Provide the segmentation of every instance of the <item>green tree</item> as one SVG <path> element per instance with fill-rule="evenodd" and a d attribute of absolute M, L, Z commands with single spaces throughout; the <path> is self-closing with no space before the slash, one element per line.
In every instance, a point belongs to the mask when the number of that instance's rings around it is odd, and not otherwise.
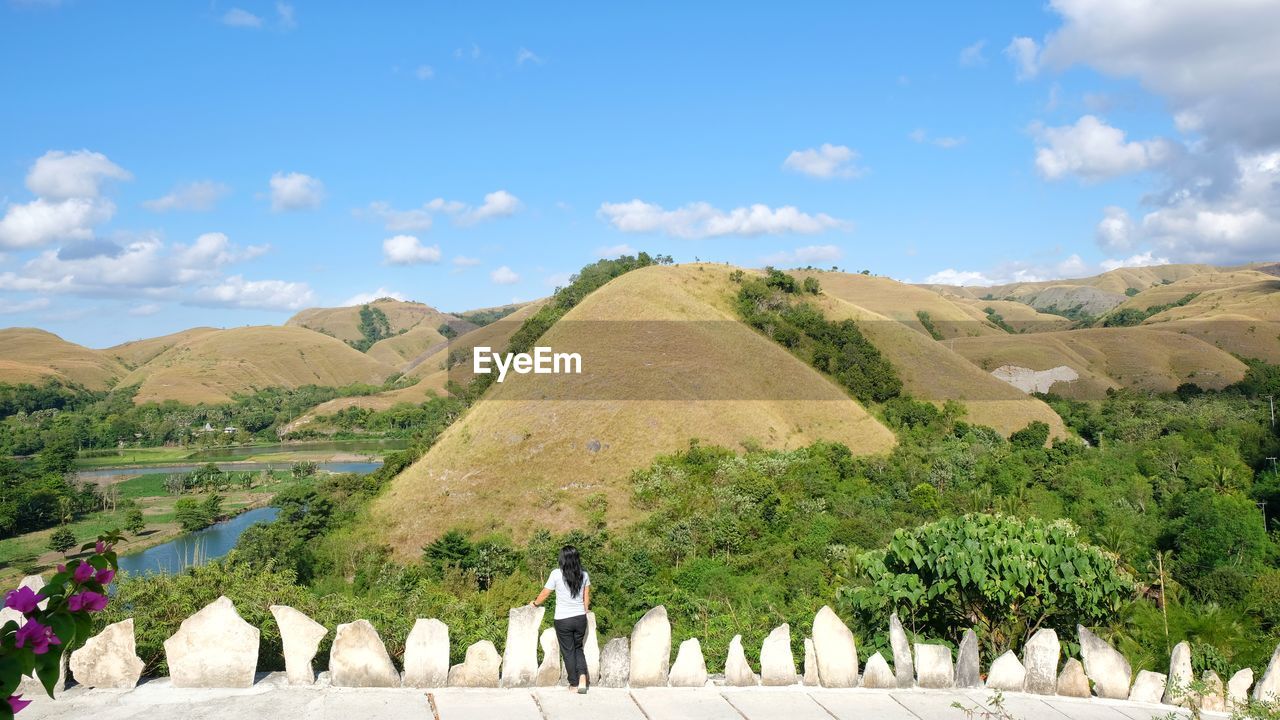
<path fill-rule="evenodd" d="M 47 547 L 52 551 L 65 554 L 70 550 L 76 546 L 77 542 L 75 535 L 69 528 L 64 525 L 55 530 L 51 535 Z"/>
<path fill-rule="evenodd" d="M 127 512 L 125 520 L 125 529 L 129 532 L 135 535 L 140 535 L 145 528 L 145 520 L 141 509 L 137 508 L 133 508 Z"/>
<path fill-rule="evenodd" d="M 1237 494 L 1221 494 L 1208 488 L 1185 494 L 1180 503 L 1180 516 L 1171 525 L 1171 542 L 1174 552 L 1173 572 L 1178 581 L 1194 589 L 1201 598 L 1222 601 L 1240 601 L 1248 593 L 1251 583 L 1250 577 L 1258 571 L 1273 548 L 1264 528 L 1261 513 L 1252 500 Z"/>
<path fill-rule="evenodd" d="M 213 519 L 208 513 L 204 503 L 193 498 L 180 498 L 175 504 L 175 519 L 184 531 L 190 532 L 202 529 L 212 524 Z"/>
<path fill-rule="evenodd" d="M 1048 440 L 1050 429 L 1048 425 L 1041 421 L 1033 421 L 1025 427 L 1013 433 L 1009 438 L 1012 445 L 1022 449 L 1035 449 L 1042 448 Z"/>

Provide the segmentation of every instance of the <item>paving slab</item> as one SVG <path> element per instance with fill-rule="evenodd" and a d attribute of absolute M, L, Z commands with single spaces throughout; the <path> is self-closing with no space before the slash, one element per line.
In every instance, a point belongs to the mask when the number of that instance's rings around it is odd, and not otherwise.
<path fill-rule="evenodd" d="M 1042 702 L 1044 696 L 1008 691 L 1001 691 L 1004 709 L 1015 717 L 1035 718 L 1039 720 L 1077 720 Z M 965 705 L 971 707 L 978 705 L 994 711 L 992 700 L 996 691 L 979 689 L 975 689 L 962 692 L 969 700 Z M 1098 716 L 1097 720 L 1126 720 L 1121 716 L 1106 714 Z M 1091 715 L 1087 718 L 1082 717 L 1078 720 L 1093 720 Z"/>
<path fill-rule="evenodd" d="M 462 688 L 443 688 L 424 692 L 433 696 L 441 720 L 492 720 L 499 718 L 506 720 L 543 720 L 543 716 L 530 692 L 523 690 L 470 689 Z M 363 720 L 362 716 L 354 715 L 342 720 Z M 432 717 L 428 708 L 427 719 Z"/>
<path fill-rule="evenodd" d="M 1074 720 L 1131 720 L 1132 716 L 1125 713 L 1120 705 L 1113 705 L 1099 699 L 1070 699 L 1052 696 L 1041 698 L 1044 703 L 1063 715 Z M 1150 718 L 1167 716 L 1173 708 L 1169 706 L 1151 706 L 1151 715 L 1140 715 L 1140 720 L 1149 720 Z M 1138 708 L 1138 712 L 1143 712 L 1143 708 Z"/>
<path fill-rule="evenodd" d="M 599 720 L 603 718 L 622 720 L 645 720 L 645 717 L 627 689 L 593 688 L 585 695 L 581 695 L 564 688 L 538 689 L 534 694 L 534 698 L 543 716 L 549 720 Z"/>
<path fill-rule="evenodd" d="M 945 691 L 915 689 L 890 691 L 890 695 L 904 707 L 923 720 L 933 720 L 937 718 L 958 719 L 963 717 L 958 710 L 952 707 L 952 703 L 959 702 L 967 707 L 972 707 L 975 703 L 962 693 Z M 1028 720 L 1041 720 L 1038 718 L 1032 718 Z"/>
<path fill-rule="evenodd" d="M 811 698 L 838 720 L 919 720 L 918 716 L 907 709 L 894 698 L 890 691 L 866 689 L 855 692 L 827 691 L 815 690 L 808 693 Z"/>
<path fill-rule="evenodd" d="M 831 720 L 831 714 L 800 689 L 775 689 L 753 688 L 731 689 L 726 688 L 720 693 L 741 715 L 749 720 L 770 720 L 774 718 L 784 718 L 788 720 Z"/>
<path fill-rule="evenodd" d="M 325 720 L 408 720 L 432 720 L 433 716 L 424 689 L 384 689 L 375 688 L 359 689 L 335 688 L 324 694 L 319 717 Z M 244 718 L 260 718 L 275 720 L 275 715 L 265 714 L 258 716 L 248 715 Z M 228 708 L 224 707 L 222 717 L 226 718 Z M 316 715 L 303 715 L 299 717 L 310 719 Z M 238 708 L 238 702 L 230 707 Z"/>
<path fill-rule="evenodd" d="M 714 688 L 644 688 L 631 691 L 632 697 L 643 711 L 648 720 L 743 720 L 742 715 Z"/>
<path fill-rule="evenodd" d="M 1115 707 L 1120 713 L 1131 720 L 1150 720 L 1163 719 L 1172 713 L 1181 718 L 1191 718 L 1190 712 L 1184 709 L 1166 705 L 1142 704 L 1136 703 Z M 1202 717 L 1226 717 L 1215 713 L 1203 713 Z"/>

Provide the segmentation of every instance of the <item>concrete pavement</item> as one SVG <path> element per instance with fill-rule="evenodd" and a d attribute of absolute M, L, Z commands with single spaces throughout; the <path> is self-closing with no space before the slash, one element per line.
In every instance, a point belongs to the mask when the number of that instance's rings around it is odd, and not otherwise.
<path fill-rule="evenodd" d="M 956 701 L 967 707 L 989 711 L 991 693 L 981 690 L 842 690 L 803 687 L 594 689 L 586 695 L 573 694 L 562 688 L 510 689 L 353 689 L 329 687 L 324 675 L 314 686 L 289 686 L 281 673 L 266 674 L 250 689 L 174 689 L 166 679 L 151 680 L 129 691 L 69 689 L 55 701 L 41 697 L 19 716 L 21 720 L 71 719 L 108 720 L 151 720 L 155 718 L 229 720 L 795 720 L 965 720 L 964 712 L 951 706 Z M 1186 718 L 1190 713 L 1163 705 L 1005 693 L 1004 709 L 1017 720 L 1153 720 L 1174 711 Z M 1205 717 L 1227 717 L 1206 712 Z"/>

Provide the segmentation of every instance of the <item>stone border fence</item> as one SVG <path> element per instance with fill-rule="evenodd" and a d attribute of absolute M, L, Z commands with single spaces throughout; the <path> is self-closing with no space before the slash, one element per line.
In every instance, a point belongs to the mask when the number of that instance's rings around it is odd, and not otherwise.
<path fill-rule="evenodd" d="M 791 629 L 786 623 L 772 630 L 761 645 L 759 674 L 747 661 L 739 635 L 729 644 L 723 686 L 785 686 L 799 684 L 827 688 L 978 688 L 1086 698 L 1095 697 L 1184 706 L 1193 703 L 1208 711 L 1223 711 L 1246 704 L 1251 687 L 1254 699 L 1280 698 L 1280 646 L 1255 688 L 1251 668 L 1237 671 L 1226 683 L 1212 670 L 1203 674 L 1203 694 L 1191 694 L 1192 670 L 1190 646 L 1184 641 L 1173 648 L 1168 675 L 1141 670 L 1134 679 L 1129 662 L 1108 643 L 1079 625 L 1080 658 L 1065 658 L 1055 629 L 1040 629 L 1026 642 L 1021 660 L 1011 650 L 992 661 L 983 682 L 977 634 L 966 630 L 953 661 L 952 649 L 942 644 L 911 643 L 897 615 L 891 617 L 889 633 L 893 666 L 877 651 L 861 667 L 853 633 L 831 608 L 825 606 L 815 615 L 799 672 L 792 652 Z M 467 647 L 464 662 L 451 666 L 449 628 L 437 619 L 418 619 L 406 641 L 403 674 L 397 671 L 374 625 L 363 619 L 337 626 L 329 657 L 329 682 L 336 687 L 451 687 L 518 688 L 552 686 L 566 682 L 553 629 L 540 630 L 546 608 L 527 606 L 509 610 L 507 637 L 502 655 L 488 639 Z M 594 614 L 589 614 L 585 653 L 592 683 L 605 687 L 702 687 L 711 682 L 698 638 L 681 641 L 672 664 L 672 632 L 665 608 L 658 605 L 637 622 L 630 635 L 598 644 Z M 243 619 L 225 595 L 185 620 L 164 645 L 173 688 L 246 688 L 255 682 L 261 632 Z M 77 682 L 86 687 L 128 689 L 138 684 L 144 664 L 136 654 L 133 620 L 112 624 L 70 655 L 69 668 Z M 279 626 L 288 683 L 308 686 L 317 680 L 311 663 L 328 629 L 289 606 L 270 607 Z"/>

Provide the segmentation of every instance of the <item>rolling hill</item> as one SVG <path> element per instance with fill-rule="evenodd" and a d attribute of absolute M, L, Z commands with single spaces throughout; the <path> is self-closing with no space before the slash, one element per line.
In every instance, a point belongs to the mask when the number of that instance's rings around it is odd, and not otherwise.
<path fill-rule="evenodd" d="M 435 331 L 439 326 L 446 323 L 451 324 L 460 335 L 475 326 L 453 315 L 445 313 L 425 304 L 388 298 L 381 298 L 367 304 L 379 310 L 386 316 L 392 335 L 422 327 Z M 285 322 L 286 326 L 304 327 L 336 338 L 345 342 L 355 342 L 363 338 L 359 329 L 361 305 L 340 307 L 304 309 Z M 437 332 L 439 339 L 444 338 Z"/>
<path fill-rule="evenodd" d="M 774 448 L 799 447 L 821 439 L 845 443 L 858 454 L 885 452 L 896 443 L 893 434 L 834 383 L 738 320 L 731 303 L 735 288 L 722 264 L 645 267 L 619 277 L 588 296 L 544 335 L 538 344 L 581 354 L 585 361 L 582 375 L 514 375 L 491 387 L 485 397 L 456 422 L 423 457 L 394 480 L 390 488 L 376 500 L 367 522 L 403 556 L 417 555 L 423 545 L 454 524 L 481 530 L 502 527 L 521 537 L 537 525 L 559 530 L 580 526 L 589 508 L 607 502 L 609 523 L 626 523 L 635 516 L 629 501 L 629 471 L 650 463 L 655 455 L 687 447 L 692 440 L 736 447 L 747 441 Z M 405 503 L 413 503 L 416 513 L 403 513 Z"/>
<path fill-rule="evenodd" d="M 12 383 L 39 383 L 52 378 L 68 384 L 80 385 L 92 390 L 106 390 L 129 372 L 118 360 L 106 354 L 67 341 L 49 332 L 31 328 L 10 328 L 0 330 L 0 381 Z"/>
<path fill-rule="evenodd" d="M 130 370 L 140 367 L 176 345 L 212 332 L 217 332 L 216 328 L 198 327 L 163 336 L 133 341 L 114 346 L 101 351 L 117 360 Z"/>

